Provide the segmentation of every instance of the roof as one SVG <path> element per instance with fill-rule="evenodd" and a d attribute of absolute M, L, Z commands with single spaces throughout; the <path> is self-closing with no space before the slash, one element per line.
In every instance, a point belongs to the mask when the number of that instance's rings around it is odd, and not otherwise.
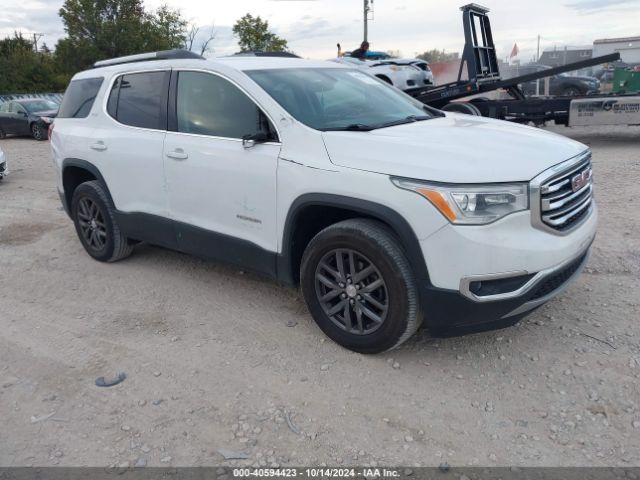
<path fill-rule="evenodd" d="M 336 62 L 311 60 L 295 58 L 271 57 L 232 56 L 234 57 L 222 57 L 206 61 L 216 64 L 223 64 L 238 70 L 279 69 L 284 68 L 336 68 Z"/>
<path fill-rule="evenodd" d="M 299 68 L 349 68 L 334 62 L 309 60 L 296 58 L 253 56 L 232 56 L 207 59 L 179 59 L 163 60 L 141 61 L 107 66 L 95 68 L 78 73 L 74 78 L 78 79 L 95 77 L 107 73 L 123 73 L 151 69 L 164 69 L 175 68 L 212 69 L 229 68 L 239 71 L 270 69 Z"/>
<path fill-rule="evenodd" d="M 618 38 L 604 39 L 600 39 L 594 40 L 594 44 L 618 43 L 625 42 L 636 42 L 640 41 L 640 36 L 635 36 L 637 37 L 624 37 Z"/>

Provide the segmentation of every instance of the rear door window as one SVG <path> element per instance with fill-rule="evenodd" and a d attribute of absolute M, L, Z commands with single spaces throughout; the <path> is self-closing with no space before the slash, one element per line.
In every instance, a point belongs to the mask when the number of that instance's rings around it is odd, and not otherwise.
<path fill-rule="evenodd" d="M 107 112 L 119 122 L 123 124 L 135 127 L 166 130 L 166 121 L 167 101 L 170 73 L 163 71 L 141 73 L 127 74 L 120 76 L 113 84 L 107 104 Z"/>
<path fill-rule="evenodd" d="M 58 114 L 58 118 L 86 118 L 89 114 L 94 103 L 97 94 L 103 82 L 103 78 L 91 78 L 87 79 L 74 80 L 70 83 L 64 95 Z"/>

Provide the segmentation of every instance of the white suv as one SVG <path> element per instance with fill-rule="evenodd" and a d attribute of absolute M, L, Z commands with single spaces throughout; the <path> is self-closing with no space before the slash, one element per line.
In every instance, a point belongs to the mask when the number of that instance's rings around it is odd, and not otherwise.
<path fill-rule="evenodd" d="M 329 337 L 351 350 L 369 353 L 390 350 L 408 339 L 424 321 L 431 334 L 442 336 L 507 326 L 559 293 L 582 269 L 596 231 L 596 208 L 592 198 L 590 151 L 584 145 L 537 129 L 489 119 L 437 111 L 418 102 L 393 87 L 348 66 L 290 58 L 242 57 L 204 60 L 179 50 L 106 61 L 75 76 L 66 91 L 50 142 L 57 170 L 60 197 L 88 254 L 100 261 L 116 261 L 129 255 L 139 240 L 235 264 L 301 288 L 313 318 Z"/>

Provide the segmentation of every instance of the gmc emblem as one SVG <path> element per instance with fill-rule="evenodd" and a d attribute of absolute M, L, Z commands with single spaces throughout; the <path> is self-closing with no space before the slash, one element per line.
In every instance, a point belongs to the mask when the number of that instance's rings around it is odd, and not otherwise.
<path fill-rule="evenodd" d="M 575 192 L 583 188 L 587 184 L 590 179 L 591 175 L 591 169 L 588 169 L 574 176 L 571 180 L 572 191 Z"/>

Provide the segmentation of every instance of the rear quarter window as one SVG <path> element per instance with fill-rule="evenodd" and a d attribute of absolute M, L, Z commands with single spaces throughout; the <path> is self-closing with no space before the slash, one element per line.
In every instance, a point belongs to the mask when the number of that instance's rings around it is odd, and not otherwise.
<path fill-rule="evenodd" d="M 166 71 L 154 71 L 126 74 L 117 78 L 112 87 L 107 104 L 107 112 L 120 123 L 136 127 L 162 130 L 166 129 L 167 115 L 167 103 L 170 73 Z"/>
<path fill-rule="evenodd" d="M 58 118 L 86 118 L 89 114 L 93 105 L 98 92 L 103 82 L 103 78 L 90 78 L 71 81 L 64 95 L 58 114 Z"/>

